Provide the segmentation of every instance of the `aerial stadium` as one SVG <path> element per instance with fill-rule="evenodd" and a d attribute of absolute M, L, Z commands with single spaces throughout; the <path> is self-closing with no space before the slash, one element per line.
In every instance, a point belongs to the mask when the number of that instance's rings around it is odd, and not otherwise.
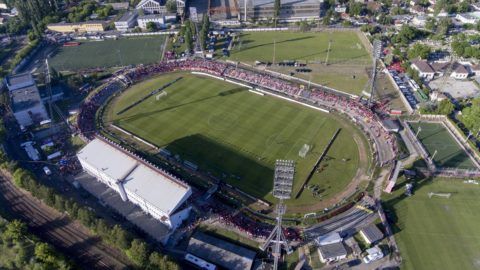
<path fill-rule="evenodd" d="M 303 86 L 222 62 L 201 60 L 189 60 L 164 63 L 126 70 L 101 88 L 84 105 L 78 125 L 88 137 L 98 127 L 101 134 L 146 156 L 155 163 L 168 164 L 166 169 L 179 168 L 187 175 L 195 175 L 198 181 L 190 183 L 195 185 L 224 187 L 249 202 L 264 206 L 269 206 L 275 203 L 271 194 L 275 159 L 289 159 L 295 161 L 296 167 L 292 199 L 286 201 L 292 212 L 306 213 L 322 209 L 329 204 L 356 195 L 363 180 L 368 182 L 368 174 L 374 161 L 384 165 L 393 158 L 395 149 L 388 135 L 366 106 L 349 96 L 314 88 L 308 89 Z M 371 142 L 385 144 L 381 147 L 373 146 Z M 99 107 L 94 126 L 92 118 Z M 284 118 L 293 120 L 285 123 Z"/>

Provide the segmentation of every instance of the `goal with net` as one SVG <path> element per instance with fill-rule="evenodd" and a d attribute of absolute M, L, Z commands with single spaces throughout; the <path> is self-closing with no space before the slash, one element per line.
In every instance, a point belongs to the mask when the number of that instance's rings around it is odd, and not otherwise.
<path fill-rule="evenodd" d="M 162 97 L 167 96 L 167 92 L 165 91 L 163 91 L 157 95 L 156 98 L 157 101 L 161 99 Z"/>
<path fill-rule="evenodd" d="M 307 157 L 306 156 L 309 152 L 311 148 L 311 146 L 307 144 L 304 144 L 300 150 L 299 149 L 299 153 L 298 155 L 303 158 Z"/>

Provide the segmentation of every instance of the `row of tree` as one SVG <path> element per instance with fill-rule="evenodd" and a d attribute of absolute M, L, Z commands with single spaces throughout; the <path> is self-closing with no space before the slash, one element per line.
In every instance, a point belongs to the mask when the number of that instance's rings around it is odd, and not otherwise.
<path fill-rule="evenodd" d="M 202 49 L 203 50 L 205 50 L 207 48 L 208 38 L 208 34 L 210 29 L 210 25 L 209 16 L 206 14 L 204 14 L 202 22 L 202 27 L 199 34 L 199 38 Z"/>
<path fill-rule="evenodd" d="M 60 0 L 7 0 L 7 5 L 15 7 L 19 12 L 18 18 L 23 25 L 26 25 L 31 27 L 37 36 L 41 35 L 43 31 L 42 25 L 44 25 L 44 20 L 47 16 L 55 14 L 59 11 Z"/>
<path fill-rule="evenodd" d="M 66 258 L 51 246 L 41 241 L 32 235 L 28 233 L 27 226 L 26 224 L 18 220 L 14 220 L 10 222 L 0 219 L 0 269 L 56 269 L 61 270 L 74 268 L 74 264 L 66 259 Z"/>

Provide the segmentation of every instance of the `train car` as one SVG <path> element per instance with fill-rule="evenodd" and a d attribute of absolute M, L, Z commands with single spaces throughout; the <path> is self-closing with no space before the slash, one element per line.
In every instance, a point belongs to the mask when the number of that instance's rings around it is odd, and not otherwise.
<path fill-rule="evenodd" d="M 209 270 L 217 270 L 217 266 L 204 260 L 189 253 L 187 253 L 184 258 L 185 258 L 186 261 L 200 269 Z"/>

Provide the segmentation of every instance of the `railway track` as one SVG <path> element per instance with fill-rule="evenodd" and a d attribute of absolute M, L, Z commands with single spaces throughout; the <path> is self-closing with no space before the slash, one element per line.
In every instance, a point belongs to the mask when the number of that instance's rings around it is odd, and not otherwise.
<path fill-rule="evenodd" d="M 29 194 L 19 189 L 9 180 L 4 176 L 0 174 L 0 204 L 16 217 L 26 222 L 31 230 L 38 236 L 45 241 L 51 244 L 74 260 L 81 269 L 95 269 L 108 270 L 127 269 L 129 264 L 121 253 L 117 250 L 105 245 L 98 237 L 91 235 L 87 229 L 82 225 L 69 219 L 65 214 L 62 214 L 46 205 Z"/>

